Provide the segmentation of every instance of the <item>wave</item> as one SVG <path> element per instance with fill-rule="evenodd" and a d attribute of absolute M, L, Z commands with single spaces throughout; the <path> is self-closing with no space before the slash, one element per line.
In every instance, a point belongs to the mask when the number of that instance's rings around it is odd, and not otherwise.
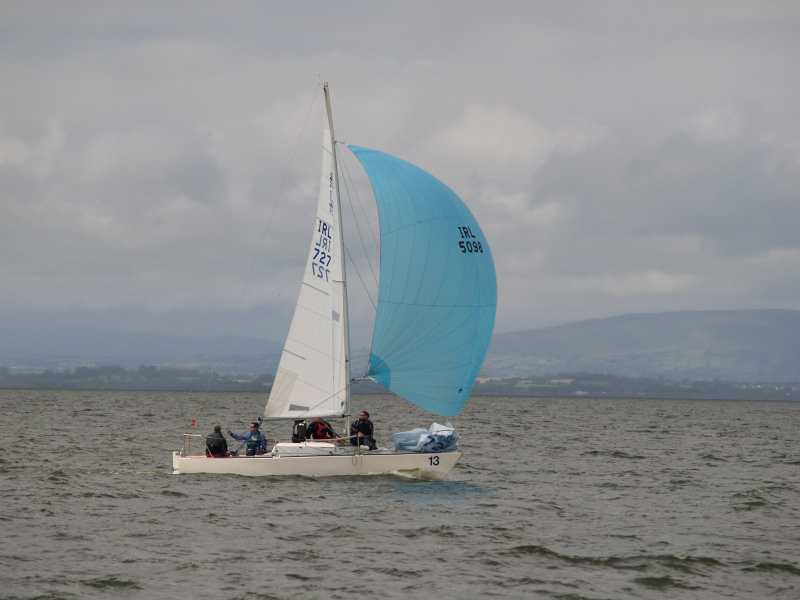
<path fill-rule="evenodd" d="M 655 566 L 660 566 L 683 572 L 703 571 L 707 567 L 725 566 L 723 563 L 712 557 L 696 556 L 686 556 L 671 554 L 649 555 L 638 555 L 626 557 L 614 556 L 605 557 L 572 555 L 559 553 L 543 546 L 533 545 L 521 545 L 501 553 L 507 556 L 539 556 L 553 559 L 558 562 L 574 565 L 585 565 L 606 566 L 623 570 L 638 570 L 643 571 Z"/>
<path fill-rule="evenodd" d="M 138 583 L 131 581 L 117 579 L 116 577 L 111 577 L 107 578 L 99 578 L 80 581 L 81 583 L 87 586 L 102 589 L 108 588 L 117 589 L 122 589 L 139 590 L 143 589 Z"/>
<path fill-rule="evenodd" d="M 800 575 L 800 568 L 793 565 L 781 563 L 768 563 L 762 562 L 750 567 L 746 567 L 741 570 L 746 571 L 776 571 L 789 573 L 795 575 Z"/>
<path fill-rule="evenodd" d="M 646 456 L 635 454 L 629 454 L 625 452 L 617 450 L 599 451 L 601 450 L 592 450 L 584 453 L 585 455 L 596 456 L 605 456 L 615 458 L 619 458 L 635 460 L 642 460 L 647 458 Z"/>

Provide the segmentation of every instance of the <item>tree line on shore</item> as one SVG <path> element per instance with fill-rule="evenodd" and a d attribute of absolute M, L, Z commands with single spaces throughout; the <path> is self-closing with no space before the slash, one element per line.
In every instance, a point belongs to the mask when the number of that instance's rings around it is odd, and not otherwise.
<path fill-rule="evenodd" d="M 479 379 L 471 392 L 477 395 L 496 395 L 550 397 L 578 396 L 628 398 L 667 398 L 788 401 L 800 401 L 800 383 L 785 383 L 763 382 L 748 383 L 719 380 L 674 380 L 663 378 L 635 378 L 606 374 L 577 373 L 523 378 Z"/>
<path fill-rule="evenodd" d="M 0 368 L 0 388 L 35 389 L 99 389 L 193 391 L 229 391 L 256 392 L 269 390 L 273 380 L 273 375 L 245 376 L 199 371 L 187 368 L 144 366 L 129 371 L 119 366 L 99 366 L 97 367 L 78 367 L 72 370 L 58 371 L 47 370 L 37 373 L 12 373 L 6 368 Z"/>
<path fill-rule="evenodd" d="M 523 378 L 478 378 L 472 391 L 474 395 L 496 395 L 550 397 L 584 396 L 591 397 L 625 397 L 800 401 L 800 383 L 781 383 L 767 382 L 745 383 L 718 380 L 680 381 L 661 378 L 650 379 L 588 373 L 577 373 Z M 39 373 L 13 373 L 7 368 L 0 368 L 0 388 L 31 389 L 111 389 L 188 391 L 269 392 L 274 375 L 266 374 L 255 376 L 204 372 L 187 368 L 144 366 L 131 370 L 116 366 L 93 367 L 78 367 L 72 370 L 58 371 L 45 370 Z M 358 393 L 380 393 L 386 391 L 379 387 L 360 384 Z"/>

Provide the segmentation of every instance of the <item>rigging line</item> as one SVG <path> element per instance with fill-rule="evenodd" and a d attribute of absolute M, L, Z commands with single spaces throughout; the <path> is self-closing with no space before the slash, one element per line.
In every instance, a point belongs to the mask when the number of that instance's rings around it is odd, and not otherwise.
<path fill-rule="evenodd" d="M 348 202 L 363 250 L 373 278 L 373 283 L 377 284 L 378 280 L 370 256 L 370 252 L 366 249 L 365 237 L 362 233 L 359 220 L 355 212 L 355 204 L 352 199 L 354 197 L 358 204 L 367 227 L 368 232 L 371 234 L 373 244 L 379 249 L 380 245 L 373 229 L 370 225 L 367 213 L 357 188 L 354 184 L 354 180 L 347 163 L 343 160 L 338 163 L 343 171 L 345 176 L 341 178 L 344 184 Z M 351 188 L 350 183 L 353 183 L 352 188 L 353 192 L 351 197 Z M 339 141 L 339 144 L 346 146 Z"/>
<path fill-rule="evenodd" d="M 197 409 L 194 417 L 190 424 L 188 433 L 191 433 L 194 428 L 201 413 L 205 406 L 208 395 L 209 395 L 211 386 L 213 382 L 213 379 L 216 375 L 216 371 L 212 371 L 209 375 L 207 381 L 206 386 L 203 392 L 202 391 L 203 398 L 198 409 Z"/>
<path fill-rule="evenodd" d="M 254 273 L 256 265 L 272 223 L 276 209 L 282 196 L 302 138 L 308 124 L 313 107 L 316 102 L 320 92 L 321 84 L 317 83 L 315 92 L 312 98 L 304 121 L 296 141 L 281 183 L 277 196 L 274 201 L 258 246 L 250 266 L 249 272 L 235 311 L 231 319 L 223 344 L 223 351 L 230 340 L 231 334 L 241 312 L 242 307 Z M 202 401 L 190 426 L 190 431 L 194 428 L 198 416 L 203 409 L 216 372 L 209 375 L 209 379 L 204 393 L 206 397 Z"/>
<path fill-rule="evenodd" d="M 344 244 L 344 248 L 347 255 L 351 263 L 352 268 L 354 269 L 359 280 L 362 284 L 363 289 L 364 288 L 367 295 L 373 308 L 376 309 L 376 303 L 372 296 L 372 295 L 366 284 L 364 279 L 361 275 L 358 266 L 352 256 L 347 245 L 348 244 Z"/>
<path fill-rule="evenodd" d="M 408 412 L 412 407 L 409 405 L 388 419 L 384 421 L 383 422 L 383 427 L 387 425 L 396 418 L 403 414 Z"/>
<path fill-rule="evenodd" d="M 276 209 L 283 194 L 289 174 L 294 163 L 298 148 L 309 120 L 313 106 L 319 93 L 321 87 L 318 83 L 317 88 L 311 102 L 299 135 L 295 143 L 289 162 L 286 169 L 276 198 L 274 202 L 256 252 L 251 264 L 247 279 L 236 310 L 229 329 L 228 336 L 231 332 L 240 312 L 260 254 L 267 236 L 270 230 Z"/>
<path fill-rule="evenodd" d="M 339 160 L 337 163 L 341 172 L 340 182 L 344 184 L 345 192 L 364 255 L 372 277 L 372 285 L 379 289 L 379 280 L 371 259 L 372 252 L 367 251 L 365 237 L 361 230 L 361 220 L 356 216 L 355 205 L 357 201 L 365 225 L 371 236 L 373 246 L 378 249 L 377 253 L 380 257 L 380 245 L 379 238 L 370 221 L 369 214 L 365 207 L 347 160 Z M 355 270 L 373 310 L 377 312 L 377 304 L 373 294 L 359 270 L 358 266 L 351 254 L 348 246 L 344 244 L 343 246 Z M 345 142 L 337 142 L 334 147 L 334 151 L 340 156 L 344 158 L 338 148 L 339 145 L 349 148 Z M 374 191 L 366 171 L 362 168 L 372 194 L 374 198 Z M 357 164 L 361 164 L 351 149 L 350 155 L 356 158 Z M 372 348 L 373 339 L 370 344 L 370 356 Z"/>

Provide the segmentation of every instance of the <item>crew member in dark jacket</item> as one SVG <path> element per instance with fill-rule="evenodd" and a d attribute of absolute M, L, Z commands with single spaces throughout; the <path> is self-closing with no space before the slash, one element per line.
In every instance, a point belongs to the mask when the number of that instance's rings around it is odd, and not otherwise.
<path fill-rule="evenodd" d="M 376 450 L 376 443 L 373 437 L 373 432 L 374 428 L 372 423 L 369 419 L 369 413 L 366 411 L 362 411 L 358 420 L 353 421 L 351 428 L 350 444 L 359 446 L 363 445 L 367 446 L 369 450 Z"/>
<path fill-rule="evenodd" d="M 291 440 L 294 443 L 302 442 L 306 440 L 308 434 L 306 420 L 299 419 L 294 421 Z"/>
<path fill-rule="evenodd" d="M 206 455 L 213 457 L 223 457 L 228 455 L 227 443 L 221 432 L 221 424 L 214 424 L 213 428 L 213 432 L 208 435 L 206 439 Z"/>
<path fill-rule="evenodd" d="M 336 437 L 334 432 L 329 423 L 321 419 L 317 418 L 312 421 L 308 426 L 306 433 L 309 436 L 314 439 L 333 439 Z"/>

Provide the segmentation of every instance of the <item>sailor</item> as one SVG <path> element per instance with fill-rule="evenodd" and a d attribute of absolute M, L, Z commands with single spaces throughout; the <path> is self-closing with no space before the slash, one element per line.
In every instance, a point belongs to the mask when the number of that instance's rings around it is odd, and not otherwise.
<path fill-rule="evenodd" d="M 307 429 L 307 434 L 314 439 L 331 439 L 335 438 L 335 434 L 329 423 L 318 418 L 310 423 Z"/>
<path fill-rule="evenodd" d="M 366 445 L 370 451 L 376 449 L 376 443 L 373 437 L 373 432 L 374 428 L 372 423 L 369 419 L 369 413 L 366 411 L 362 411 L 358 419 L 353 421 L 351 425 L 350 438 L 350 444 L 359 446 Z"/>
<path fill-rule="evenodd" d="M 254 456 L 260 454 L 264 454 L 266 451 L 267 444 L 265 436 L 259 430 L 259 422 L 251 422 L 249 434 L 236 434 L 227 429 L 227 433 L 233 438 L 239 440 L 246 441 L 246 456 Z"/>
<path fill-rule="evenodd" d="M 307 428 L 305 420 L 295 420 L 292 432 L 292 442 L 295 443 L 301 442 L 306 440 L 307 436 Z"/>
<path fill-rule="evenodd" d="M 213 457 L 223 457 L 227 455 L 227 443 L 221 432 L 221 424 L 214 424 L 213 428 L 213 432 L 206 437 L 206 455 Z"/>

